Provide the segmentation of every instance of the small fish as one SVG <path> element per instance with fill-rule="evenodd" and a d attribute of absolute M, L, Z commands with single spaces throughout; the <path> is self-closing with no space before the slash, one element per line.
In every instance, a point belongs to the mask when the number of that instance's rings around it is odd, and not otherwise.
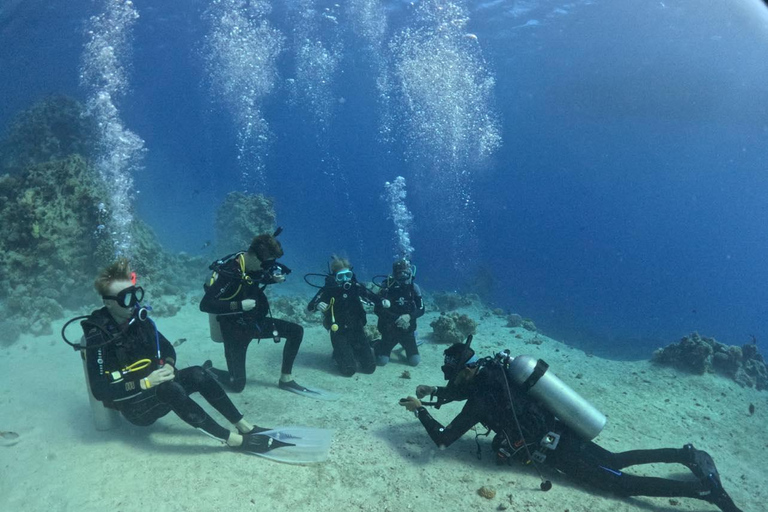
<path fill-rule="evenodd" d="M 211 246 L 211 242 L 212 241 L 208 240 L 204 242 L 204 243 L 200 249 L 201 250 L 203 250 Z"/>

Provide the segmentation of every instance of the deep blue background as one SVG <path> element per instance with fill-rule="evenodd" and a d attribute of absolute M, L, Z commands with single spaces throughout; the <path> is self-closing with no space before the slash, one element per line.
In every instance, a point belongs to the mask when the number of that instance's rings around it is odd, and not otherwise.
<path fill-rule="evenodd" d="M 387 219 L 383 182 L 402 174 L 408 179 L 408 204 L 416 220 L 413 241 L 420 282 L 426 289 L 471 290 L 491 276 L 494 288 L 482 287 L 494 305 L 532 317 L 543 331 L 590 350 L 619 357 L 637 357 L 694 330 L 734 345 L 768 337 L 766 239 L 768 235 L 768 92 L 768 22 L 757 1 L 728 2 L 704 12 L 696 2 L 524 3 L 532 9 L 522 14 L 515 2 L 471 3 L 469 30 L 476 34 L 497 81 L 495 106 L 503 125 L 503 145 L 487 168 L 474 171 L 477 237 L 460 261 L 450 249 L 452 234 L 433 223 L 444 207 L 426 193 L 426 178 L 403 160 L 403 140 L 385 146 L 377 138 L 380 123 L 372 72 L 347 32 L 344 40 L 343 75 L 334 77 L 339 104 L 329 135 L 319 138 L 303 111 L 289 106 L 282 81 L 263 107 L 276 139 L 267 158 L 267 194 L 276 198 L 287 262 L 299 273 L 322 270 L 329 254 L 337 251 L 350 256 L 363 278 L 387 271 L 395 252 L 392 222 Z M 168 249 L 218 256 L 200 249 L 213 235 L 213 214 L 225 195 L 240 186 L 235 157 L 236 130 L 227 112 L 212 100 L 203 82 L 202 39 L 207 28 L 200 18 L 205 1 L 134 2 L 141 15 L 134 30 L 130 94 L 119 104 L 125 125 L 146 140 L 145 169 L 136 175 L 138 215 L 150 222 Z M 5 0 L 0 10 L 0 127 L 47 93 L 64 93 L 85 99 L 77 79 L 85 20 L 99 9 L 100 2 L 68 2 L 66 8 L 42 2 Z M 390 35 L 409 23 L 410 7 L 392 1 Z M 290 34 L 282 3 L 271 16 L 275 26 Z M 291 76 L 290 44 L 280 63 L 282 80 Z"/>

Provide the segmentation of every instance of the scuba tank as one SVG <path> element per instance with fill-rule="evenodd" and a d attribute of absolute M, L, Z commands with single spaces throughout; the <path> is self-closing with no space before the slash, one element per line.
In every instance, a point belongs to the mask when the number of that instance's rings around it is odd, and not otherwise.
<path fill-rule="evenodd" d="M 218 315 L 214 314 L 209 314 L 209 320 L 210 336 L 212 341 L 219 343 L 223 343 L 224 340 L 220 324 L 218 319 Z"/>
<path fill-rule="evenodd" d="M 537 360 L 529 356 L 521 355 L 509 360 L 509 373 L 515 382 L 519 386 L 528 394 L 535 398 L 559 419 L 585 440 L 589 441 L 598 436 L 606 424 L 606 417 L 599 411 L 560 379 L 552 372 L 548 370 L 549 366 L 541 359 Z"/>
<path fill-rule="evenodd" d="M 117 410 L 106 407 L 104 404 L 95 398 L 92 392 L 86 362 L 84 350 L 81 354 L 82 359 L 86 385 L 94 426 L 97 431 L 104 431 L 116 429 L 121 425 L 121 415 Z M 80 345 L 85 347 L 85 339 L 81 336 Z"/>

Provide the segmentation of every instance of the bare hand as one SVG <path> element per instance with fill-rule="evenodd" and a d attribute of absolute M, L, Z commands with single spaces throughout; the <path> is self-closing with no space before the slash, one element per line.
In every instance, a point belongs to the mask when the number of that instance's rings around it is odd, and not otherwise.
<path fill-rule="evenodd" d="M 422 406 L 421 402 L 415 397 L 410 396 L 400 401 L 399 404 L 404 407 L 410 412 L 412 412 L 418 408 Z"/>
<path fill-rule="evenodd" d="M 386 309 L 390 307 L 391 305 L 390 301 L 387 299 L 383 299 L 381 302 L 382 307 Z"/>
<path fill-rule="evenodd" d="M 396 322 L 395 322 L 397 326 L 398 327 L 402 329 L 407 329 L 411 326 L 410 325 L 411 318 L 409 314 L 404 314 L 397 318 Z"/>
<path fill-rule="evenodd" d="M 416 389 L 416 397 L 420 399 L 425 397 L 425 396 L 433 394 L 434 387 L 433 386 L 423 385 L 418 385 Z"/>
<path fill-rule="evenodd" d="M 246 299 L 242 301 L 241 302 L 241 306 L 243 311 L 250 311 L 254 309 L 257 302 L 253 299 Z"/>
<path fill-rule="evenodd" d="M 317 304 L 316 309 L 317 310 L 324 313 L 328 308 L 329 306 L 328 304 L 324 302 L 321 302 Z"/>
<path fill-rule="evenodd" d="M 153 387 L 168 381 L 173 380 L 175 376 L 173 367 L 169 365 L 166 365 L 162 367 L 155 370 L 148 376 L 146 378 L 149 382 L 151 387 Z"/>

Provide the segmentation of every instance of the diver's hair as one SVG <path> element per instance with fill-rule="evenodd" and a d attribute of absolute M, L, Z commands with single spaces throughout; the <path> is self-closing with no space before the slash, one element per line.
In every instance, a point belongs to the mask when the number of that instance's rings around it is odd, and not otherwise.
<path fill-rule="evenodd" d="M 331 257 L 330 268 L 331 273 L 335 274 L 343 269 L 351 269 L 351 265 L 348 259 L 334 255 Z"/>
<path fill-rule="evenodd" d="M 406 258 L 402 258 L 397 260 L 393 264 L 393 273 L 396 273 L 400 271 L 411 271 L 411 264 Z"/>
<path fill-rule="evenodd" d="M 101 270 L 94 282 L 94 288 L 100 296 L 109 295 L 109 287 L 113 282 L 123 280 L 131 280 L 131 272 L 129 260 L 125 258 L 120 258 L 109 266 Z"/>
<path fill-rule="evenodd" d="M 249 253 L 257 257 L 261 262 L 282 257 L 284 253 L 280 243 L 272 234 L 262 234 L 253 238 L 248 250 Z"/>

